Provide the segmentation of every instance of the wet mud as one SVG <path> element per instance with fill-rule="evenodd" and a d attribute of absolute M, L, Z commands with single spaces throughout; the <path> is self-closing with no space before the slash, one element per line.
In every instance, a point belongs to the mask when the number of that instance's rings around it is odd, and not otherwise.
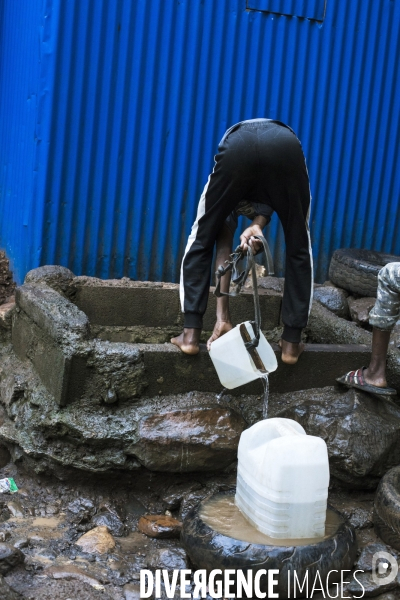
<path fill-rule="evenodd" d="M 218 475 L 202 474 L 174 474 L 152 473 L 145 470 L 112 478 L 103 478 L 87 475 L 86 480 L 71 479 L 62 481 L 50 476 L 32 474 L 11 463 L 0 469 L 0 478 L 13 476 L 19 488 L 18 493 L 0 495 L 0 541 L 20 549 L 25 560 L 5 575 L 4 581 L 23 598 L 38 600 L 68 599 L 89 600 L 100 598 L 119 600 L 136 597 L 127 595 L 130 589 L 136 589 L 142 569 L 168 569 L 193 568 L 179 538 L 159 539 L 146 536 L 138 530 L 139 518 L 146 514 L 159 515 L 169 514 L 180 521 L 184 520 L 192 508 L 218 491 L 234 490 L 237 470 L 233 467 Z M 349 519 L 355 528 L 359 550 L 372 543 L 379 541 L 374 532 L 372 522 L 373 492 L 352 492 L 338 488 L 330 490 L 329 503 Z M 100 525 L 105 525 L 116 543 L 114 548 L 102 554 L 84 552 L 76 543 L 86 532 L 91 532 Z M 208 515 L 216 527 L 226 526 L 217 513 Z"/>

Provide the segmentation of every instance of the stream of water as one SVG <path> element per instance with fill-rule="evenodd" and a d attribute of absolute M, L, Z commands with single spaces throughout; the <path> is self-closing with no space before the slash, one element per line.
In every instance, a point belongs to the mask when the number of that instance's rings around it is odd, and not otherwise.
<path fill-rule="evenodd" d="M 222 391 L 218 394 L 217 394 L 216 398 L 217 402 L 220 402 L 222 400 L 223 396 L 225 396 L 228 391 L 228 389 L 224 387 L 223 387 Z"/>
<path fill-rule="evenodd" d="M 269 385 L 268 374 L 266 374 L 261 377 L 261 382 L 262 380 L 264 390 L 263 403 L 263 419 L 267 419 L 268 417 L 268 411 L 269 389 Z"/>
<path fill-rule="evenodd" d="M 269 389 L 269 385 L 268 374 L 264 374 L 260 379 L 261 379 L 263 386 L 264 391 L 263 398 L 263 406 L 262 413 L 263 419 L 268 419 L 268 411 Z M 216 395 L 216 400 L 220 403 L 222 399 L 227 393 L 229 391 L 227 388 L 223 387 L 222 391 Z M 228 397 L 224 400 L 229 401 Z"/>

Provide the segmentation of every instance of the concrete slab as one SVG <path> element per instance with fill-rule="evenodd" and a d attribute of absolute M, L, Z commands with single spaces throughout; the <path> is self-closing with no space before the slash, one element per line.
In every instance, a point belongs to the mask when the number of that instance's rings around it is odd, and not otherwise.
<path fill-rule="evenodd" d="M 308 344 L 298 363 L 292 366 L 284 364 L 280 359 L 280 350 L 277 344 L 273 346 L 278 359 L 278 370 L 270 375 L 270 389 L 274 392 L 281 393 L 328 386 L 334 384 L 337 377 L 366 363 L 370 355 L 370 347 L 362 345 L 334 345 Z M 145 394 L 151 396 L 158 394 L 174 394 L 187 392 L 193 390 L 215 392 L 221 391 L 222 387 L 204 344 L 198 356 L 189 356 L 185 355 L 171 344 L 150 345 L 139 344 L 143 357 L 148 384 Z M 231 391 L 235 394 L 262 394 L 262 382 L 256 381 Z"/>
<path fill-rule="evenodd" d="M 57 340 L 60 344 L 67 345 L 83 340 L 88 339 L 90 330 L 88 317 L 65 297 L 45 284 L 41 285 L 26 284 L 17 288 L 15 296 L 17 309 L 22 310 L 39 328 L 47 333 L 52 339 Z"/>
<path fill-rule="evenodd" d="M 43 384 L 52 395 L 57 403 L 61 406 L 67 404 L 68 390 L 68 384 L 71 367 L 71 359 L 56 342 L 21 311 L 15 315 L 12 330 L 12 341 L 14 350 L 17 356 L 22 360 L 30 359 Z"/>
<path fill-rule="evenodd" d="M 89 322 L 85 314 L 80 311 L 77 307 L 59 293 L 46 285 L 26 284 L 16 289 L 16 306 L 12 329 L 12 343 L 17 356 L 22 359 L 30 359 L 46 388 L 53 396 L 57 404 L 62 406 L 80 397 L 82 386 L 86 376 L 86 358 L 84 357 L 89 336 Z"/>
<path fill-rule="evenodd" d="M 135 282 L 116 280 L 105 281 L 87 277 L 76 277 L 72 284 L 75 288 L 74 302 L 79 309 L 85 313 L 92 324 L 106 326 L 181 327 L 183 323 L 183 317 L 180 310 L 179 285 L 168 283 Z M 273 290 L 259 289 L 260 304 L 263 329 L 272 329 L 279 325 L 279 320 L 281 308 L 281 294 Z M 254 318 L 254 308 L 252 291 L 243 291 L 237 298 L 232 298 L 230 302 L 232 318 L 235 324 Z M 204 318 L 203 329 L 212 330 L 215 322 L 216 298 L 211 287 L 209 296 L 208 307 Z"/>

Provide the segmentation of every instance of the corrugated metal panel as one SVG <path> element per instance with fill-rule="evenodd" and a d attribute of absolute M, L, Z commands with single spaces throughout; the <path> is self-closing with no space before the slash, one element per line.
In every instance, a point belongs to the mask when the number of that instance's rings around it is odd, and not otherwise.
<path fill-rule="evenodd" d="M 177 281 L 182 253 L 202 188 L 213 165 L 213 154 L 225 129 L 239 120 L 264 116 L 286 121 L 301 138 L 308 164 L 313 197 L 312 234 L 317 280 L 325 279 L 332 250 L 344 246 L 367 247 L 400 254 L 399 209 L 399 44 L 400 0 L 328 0 L 324 23 L 247 10 L 245 0 L 72 0 L 21 1 L 3 0 L 4 20 L 1 41 L 2 60 L 10 77 L 16 65 L 28 64 L 10 90 L 4 84 L 6 75 L 1 71 L 1 122 L 8 122 L 1 157 L 1 245 L 10 251 L 20 280 L 26 270 L 39 264 L 60 263 L 76 272 L 105 277 L 127 277 Z M 41 141 L 35 146 L 31 119 L 24 139 L 29 152 L 23 152 L 11 135 L 25 101 L 21 87 L 33 76 L 38 100 L 35 126 Z M 283 268 L 284 248 L 282 232 L 275 218 L 268 233 L 279 269 Z M 28 71 L 38 54 L 42 57 L 38 78 Z M 14 23 L 21 23 L 27 42 L 21 45 Z M 22 203 L 25 207 L 26 245 L 22 245 Z M 9 193 L 15 194 L 16 209 L 6 201 Z M 8 143 L 12 154 L 3 153 Z"/>
<path fill-rule="evenodd" d="M 37 145 L 36 129 L 39 80 L 39 41 L 41 21 L 41 8 L 42 0 L 31 0 L 21 11 L 21 6 L 14 2 L 0 2 L 0 232 L 0 247 L 6 250 L 11 260 L 12 266 L 21 273 L 28 267 L 28 243 L 31 199 L 33 194 L 35 154 Z M 32 259 L 40 260 L 38 255 Z"/>
<path fill-rule="evenodd" d="M 322 21 L 324 17 L 326 0 L 247 0 L 247 8 L 252 9 L 266 11 L 288 16 L 294 16 L 313 19 Z"/>

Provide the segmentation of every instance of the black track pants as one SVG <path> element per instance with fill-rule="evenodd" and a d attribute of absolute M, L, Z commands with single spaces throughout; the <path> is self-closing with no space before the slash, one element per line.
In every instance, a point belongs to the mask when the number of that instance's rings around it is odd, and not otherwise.
<path fill-rule="evenodd" d="M 286 248 L 285 285 L 282 310 L 282 319 L 285 326 L 282 338 L 290 342 L 300 342 L 301 331 L 307 324 L 312 295 L 312 258 L 308 224 L 310 205 L 310 194 L 309 179 L 301 144 L 291 129 L 278 122 L 262 119 L 239 123 L 227 131 L 219 145 L 214 168 L 203 191 L 198 207 L 197 216 L 189 237 L 181 267 L 180 295 L 185 328 L 202 328 L 202 317 L 206 310 L 210 281 L 210 274 L 214 244 L 227 216 L 241 200 L 254 201 L 268 204 L 278 215 L 284 229 Z"/>

